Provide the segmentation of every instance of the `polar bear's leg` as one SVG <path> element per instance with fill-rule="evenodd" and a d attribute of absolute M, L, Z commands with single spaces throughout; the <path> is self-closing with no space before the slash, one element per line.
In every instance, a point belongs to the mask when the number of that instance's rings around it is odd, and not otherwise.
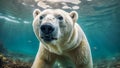
<path fill-rule="evenodd" d="M 35 60 L 32 67 L 30 68 L 52 68 L 53 65 L 56 59 L 56 55 L 52 53 L 51 53 L 45 49 L 41 47 L 41 48 L 38 52 L 36 56 Z"/>
<path fill-rule="evenodd" d="M 54 61 L 54 59 L 53 58 L 49 57 L 49 60 L 51 58 L 53 60 L 51 61 L 50 61 L 46 59 L 42 58 L 43 59 L 38 59 L 41 57 L 36 57 L 35 61 L 34 62 L 32 67 L 30 68 L 52 68 Z"/>
<path fill-rule="evenodd" d="M 89 44 L 85 42 L 88 40 L 83 39 L 80 44 L 79 47 L 76 48 L 69 52 L 69 53 L 71 57 L 71 58 L 75 64 L 76 66 L 76 68 L 93 68 L 92 59 L 91 53 L 89 48 L 88 47 Z"/>

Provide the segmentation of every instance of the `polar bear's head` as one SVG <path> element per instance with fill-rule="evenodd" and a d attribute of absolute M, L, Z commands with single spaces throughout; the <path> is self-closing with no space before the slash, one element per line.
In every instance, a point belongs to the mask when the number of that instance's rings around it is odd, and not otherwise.
<path fill-rule="evenodd" d="M 35 9 L 33 13 L 34 20 L 33 23 L 33 28 L 36 35 L 39 40 L 46 43 L 47 41 L 47 43 L 51 43 L 52 41 L 61 42 L 59 41 L 63 42 L 66 41 L 69 37 L 73 29 L 75 23 L 76 23 L 78 16 L 77 12 L 73 11 L 69 13 L 64 11 L 65 10 L 55 9 L 47 9 L 43 11 L 38 10 L 40 9 Z"/>

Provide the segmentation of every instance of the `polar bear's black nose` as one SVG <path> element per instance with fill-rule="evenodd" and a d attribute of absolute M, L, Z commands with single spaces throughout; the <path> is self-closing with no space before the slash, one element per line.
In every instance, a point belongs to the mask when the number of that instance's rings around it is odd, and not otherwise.
<path fill-rule="evenodd" d="M 46 34 L 50 34 L 54 31 L 54 27 L 50 24 L 43 24 L 43 26 L 42 24 L 40 28 L 42 32 Z"/>

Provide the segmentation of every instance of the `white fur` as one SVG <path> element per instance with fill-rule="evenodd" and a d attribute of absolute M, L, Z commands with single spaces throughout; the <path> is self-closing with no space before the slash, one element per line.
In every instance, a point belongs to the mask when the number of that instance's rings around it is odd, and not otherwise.
<path fill-rule="evenodd" d="M 72 56 L 74 57 L 75 65 L 76 63 L 78 65 L 83 63 L 86 64 L 88 65 L 84 66 L 84 68 L 93 68 L 92 59 L 91 53 L 90 49 L 89 44 L 85 35 L 85 34 L 80 26 L 76 23 L 78 18 L 78 16 L 77 12 L 73 11 L 69 13 L 66 12 L 62 10 L 58 9 L 55 10 L 49 9 L 42 11 L 43 12 L 36 10 L 35 10 L 33 14 L 34 18 L 33 25 L 33 29 L 35 33 L 35 34 L 39 40 L 40 42 L 40 46 L 33 65 L 32 68 L 38 68 L 41 66 L 39 65 L 40 61 L 39 62 L 41 55 L 42 52 L 39 52 L 43 50 L 41 49 L 45 49 L 44 48 L 50 52 L 55 54 L 60 55 L 66 54 L 66 51 L 69 51 L 74 49 L 78 47 L 80 47 L 80 50 L 78 50 L 79 52 L 78 51 L 78 56 Z M 39 16 L 43 14 L 47 14 L 45 18 L 43 20 L 41 24 L 47 23 L 45 22 L 48 21 L 52 22 L 51 24 L 55 26 L 57 29 L 58 27 L 57 36 L 55 36 L 59 39 L 56 40 L 51 41 L 53 42 L 47 43 L 43 41 L 45 40 L 42 40 L 40 36 L 39 28 L 40 22 L 39 24 L 40 19 L 39 21 Z M 61 14 L 64 18 L 65 20 L 62 22 L 65 23 L 61 25 L 67 27 L 66 30 L 64 27 L 60 27 L 59 22 L 59 20 L 53 15 L 58 15 L 56 14 Z M 45 56 L 51 60 L 53 60 L 48 57 L 50 56 Z M 88 62 L 89 60 L 89 64 Z"/>

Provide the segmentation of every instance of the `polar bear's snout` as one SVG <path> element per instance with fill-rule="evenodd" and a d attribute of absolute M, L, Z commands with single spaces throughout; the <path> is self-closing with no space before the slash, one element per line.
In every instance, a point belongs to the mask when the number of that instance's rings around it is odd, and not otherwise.
<path fill-rule="evenodd" d="M 48 23 L 46 24 L 44 24 L 40 26 L 41 33 L 42 32 L 45 34 L 50 34 L 54 32 L 55 28 L 54 29 L 53 25 L 52 25 Z"/>
<path fill-rule="evenodd" d="M 52 24 L 48 23 L 44 23 L 46 24 L 42 24 L 40 27 L 40 31 L 41 37 L 43 40 L 49 42 L 47 41 L 57 40 L 56 36 L 56 32 L 55 28 Z"/>

